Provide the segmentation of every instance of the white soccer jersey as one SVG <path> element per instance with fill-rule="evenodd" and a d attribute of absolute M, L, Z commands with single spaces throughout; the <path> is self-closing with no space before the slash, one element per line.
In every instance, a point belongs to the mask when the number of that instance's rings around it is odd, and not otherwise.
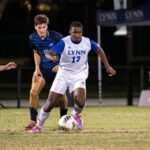
<path fill-rule="evenodd" d="M 97 50 L 99 47 L 99 45 L 95 42 L 86 37 L 82 36 L 82 38 L 81 42 L 77 44 L 72 42 L 71 40 L 71 36 L 69 35 L 61 40 L 57 45 L 52 48 L 56 53 L 61 53 L 60 63 L 60 67 L 63 69 L 68 70 L 74 72 L 79 72 L 87 68 L 88 68 L 88 54 L 90 50 L 92 50 L 97 51 Z"/>
<path fill-rule="evenodd" d="M 88 54 L 90 50 L 92 50 L 96 52 L 99 48 L 99 45 L 95 42 L 91 40 L 88 38 L 82 36 L 82 39 L 80 43 L 76 44 L 71 41 L 71 36 L 68 36 L 64 38 L 57 44 L 52 48 L 57 54 L 61 54 L 60 64 L 60 68 L 53 82 L 52 86 L 50 90 L 51 91 L 62 94 L 66 94 L 65 93 L 68 87 L 71 94 L 75 89 L 80 88 L 82 88 L 86 90 L 86 80 L 88 76 Z"/>

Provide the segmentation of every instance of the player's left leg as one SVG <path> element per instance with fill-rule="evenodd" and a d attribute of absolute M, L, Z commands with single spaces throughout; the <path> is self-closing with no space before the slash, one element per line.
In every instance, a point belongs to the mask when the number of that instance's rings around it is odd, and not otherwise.
<path fill-rule="evenodd" d="M 62 117 L 62 116 L 67 114 L 68 108 L 68 103 L 67 96 L 65 95 L 61 95 L 59 100 L 60 110 L 60 117 Z"/>

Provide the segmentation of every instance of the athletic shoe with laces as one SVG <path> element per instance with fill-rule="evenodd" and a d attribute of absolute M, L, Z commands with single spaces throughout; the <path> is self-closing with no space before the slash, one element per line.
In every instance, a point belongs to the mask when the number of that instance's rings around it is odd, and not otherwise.
<path fill-rule="evenodd" d="M 42 127 L 38 125 L 36 125 L 32 128 L 31 133 L 38 133 L 42 131 Z"/>
<path fill-rule="evenodd" d="M 30 130 L 36 125 L 36 121 L 31 120 L 31 121 L 26 127 L 25 125 L 25 130 Z"/>
<path fill-rule="evenodd" d="M 80 115 L 72 115 L 73 119 L 74 117 L 75 123 L 78 129 L 83 129 L 83 121 Z"/>

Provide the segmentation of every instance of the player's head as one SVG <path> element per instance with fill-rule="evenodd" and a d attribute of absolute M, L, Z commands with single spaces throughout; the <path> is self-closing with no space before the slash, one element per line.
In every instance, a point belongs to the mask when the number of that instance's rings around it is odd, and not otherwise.
<path fill-rule="evenodd" d="M 78 21 L 75 21 L 70 24 L 70 28 L 69 32 L 71 36 L 72 41 L 75 42 L 80 42 L 82 37 L 83 31 L 83 27 L 82 23 Z"/>
<path fill-rule="evenodd" d="M 49 22 L 49 18 L 44 14 L 40 14 L 36 16 L 35 16 L 34 20 L 34 24 L 35 30 L 36 30 L 38 34 L 41 38 L 46 36 Z"/>

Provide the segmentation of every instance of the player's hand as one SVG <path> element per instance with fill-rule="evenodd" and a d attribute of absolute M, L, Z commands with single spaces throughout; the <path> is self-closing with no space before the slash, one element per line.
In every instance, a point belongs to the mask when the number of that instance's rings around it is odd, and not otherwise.
<path fill-rule="evenodd" d="M 59 68 L 59 65 L 55 65 L 57 66 L 53 67 L 52 72 L 56 72 L 54 73 L 58 72 Z"/>
<path fill-rule="evenodd" d="M 52 61 L 54 62 L 58 62 L 59 60 L 58 56 L 52 56 Z"/>
<path fill-rule="evenodd" d="M 15 69 L 17 66 L 18 65 L 14 62 L 9 62 L 11 63 L 6 64 L 6 70 Z"/>
<path fill-rule="evenodd" d="M 49 60 L 53 61 L 54 62 L 58 62 L 59 61 L 59 57 L 52 51 L 50 50 L 45 53 L 45 57 Z"/>
<path fill-rule="evenodd" d="M 59 61 L 59 57 L 55 55 L 56 56 L 52 56 L 47 54 L 44 56 L 49 60 L 53 61 L 54 62 L 58 62 Z"/>
<path fill-rule="evenodd" d="M 116 70 L 114 69 L 110 66 L 106 68 L 106 72 L 107 72 L 109 76 L 114 76 L 116 74 Z"/>

